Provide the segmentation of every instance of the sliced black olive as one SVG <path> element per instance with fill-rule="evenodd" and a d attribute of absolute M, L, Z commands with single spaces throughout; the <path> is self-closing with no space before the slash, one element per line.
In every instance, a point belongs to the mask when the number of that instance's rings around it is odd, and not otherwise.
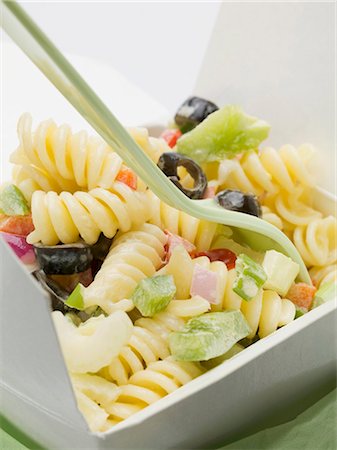
<path fill-rule="evenodd" d="M 39 282 L 45 291 L 49 294 L 51 301 L 51 305 L 53 310 L 58 310 L 64 313 L 74 311 L 78 311 L 64 304 L 70 294 L 66 291 L 53 280 L 49 279 L 47 275 L 45 274 L 43 270 L 35 270 L 32 274 Z"/>
<path fill-rule="evenodd" d="M 187 99 L 179 108 L 176 113 L 175 117 L 175 121 L 178 126 L 183 133 L 188 132 L 200 123 L 210 114 L 219 109 L 215 104 L 209 101 L 199 97 L 193 96 Z"/>
<path fill-rule="evenodd" d="M 157 165 L 172 182 L 187 196 L 192 199 L 198 199 L 202 198 L 207 187 L 207 179 L 201 167 L 192 159 L 176 152 L 168 152 L 162 154 L 160 157 Z M 180 183 L 180 179 L 177 172 L 179 165 L 185 168 L 194 181 L 194 187 L 191 189 L 186 188 Z"/>
<path fill-rule="evenodd" d="M 93 255 L 93 259 L 104 260 L 111 246 L 113 239 L 107 238 L 102 232 L 97 242 L 96 243 L 92 245 L 91 250 Z"/>
<path fill-rule="evenodd" d="M 86 271 L 90 266 L 93 259 L 91 248 L 88 244 L 80 242 L 79 243 L 50 246 L 45 246 L 39 243 L 33 245 L 39 267 L 47 274 L 54 274 L 69 275 Z"/>
<path fill-rule="evenodd" d="M 252 194 L 245 194 L 238 190 L 232 190 L 228 189 L 218 193 L 215 198 L 218 203 L 224 208 L 229 210 L 236 211 L 260 217 L 262 216 L 261 206 L 256 196 Z"/>

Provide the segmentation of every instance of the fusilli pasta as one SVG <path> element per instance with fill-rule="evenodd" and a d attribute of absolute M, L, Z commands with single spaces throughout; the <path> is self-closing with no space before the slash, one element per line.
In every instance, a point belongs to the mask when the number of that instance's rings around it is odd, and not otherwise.
<path fill-rule="evenodd" d="M 146 221 L 149 215 L 145 194 L 133 190 L 123 183 L 115 182 L 109 190 L 96 188 L 88 192 L 79 191 L 73 194 L 66 192 L 57 193 L 51 191 L 46 193 L 42 191 L 35 191 L 32 198 L 32 216 L 35 229 L 26 240 L 31 243 L 41 242 L 46 245 L 54 245 L 59 242 L 68 243 L 76 242 L 80 235 L 86 243 L 92 244 L 96 242 L 101 232 L 109 238 L 113 237 L 119 229 L 126 232 L 133 226 L 139 226 Z"/>
<path fill-rule="evenodd" d="M 220 164 L 218 174 L 219 183 L 222 188 L 230 188 L 239 189 L 245 192 L 249 192 L 259 195 L 263 193 L 273 195 L 281 191 L 292 193 L 298 185 L 309 187 L 313 187 L 314 181 L 306 166 L 315 151 L 310 145 L 303 145 L 297 149 L 289 145 L 285 145 L 278 151 L 270 147 L 263 149 L 259 154 L 254 151 L 246 152 L 241 159 L 224 160 Z"/>
<path fill-rule="evenodd" d="M 204 221 L 191 216 L 168 205 L 163 202 L 149 190 L 147 192 L 149 204 L 151 209 L 151 217 L 149 221 L 163 229 L 168 229 L 172 233 L 177 234 L 195 245 L 198 251 L 208 250 L 216 234 L 218 226 L 216 223 Z"/>
<path fill-rule="evenodd" d="M 164 247 L 166 243 L 167 237 L 156 225 L 145 224 L 136 231 L 130 231 L 124 234 L 121 234 L 114 239 L 113 244 L 101 268 L 97 274 L 94 280 L 88 287 L 84 289 L 83 295 L 84 301 L 86 306 L 99 305 L 105 312 L 110 313 L 116 309 L 131 310 L 133 306 L 130 296 L 140 280 L 147 277 L 154 275 L 157 269 L 162 265 L 162 261 L 165 251 Z"/>
<path fill-rule="evenodd" d="M 127 384 L 130 376 L 135 373 L 146 368 L 151 363 L 160 359 L 164 359 L 170 355 L 167 338 L 170 332 L 180 330 L 184 325 L 187 319 L 204 313 L 208 311 L 210 307 L 209 303 L 200 297 L 196 297 L 186 300 L 172 300 L 165 311 L 158 313 L 152 318 L 141 318 L 136 321 L 131 338 L 127 346 L 123 348 L 118 357 L 114 358 L 105 372 L 111 380 L 115 381 L 119 385 Z"/>
<path fill-rule="evenodd" d="M 310 276 L 314 285 L 317 287 L 319 287 L 327 283 L 333 282 L 337 283 L 337 264 L 330 264 L 332 265 L 320 266 L 313 266 L 309 271 Z"/>
<path fill-rule="evenodd" d="M 337 261 L 337 220 L 333 216 L 329 216 L 322 219 L 313 220 L 307 227 L 297 227 L 294 232 L 293 238 L 294 242 L 304 261 L 309 266 L 324 266 L 332 264 Z"/>
<path fill-rule="evenodd" d="M 128 384 L 120 387 L 121 392 L 116 402 L 110 405 L 107 410 L 113 420 L 119 421 L 125 419 L 135 413 L 147 406 L 162 398 L 203 373 L 203 370 L 199 363 L 181 362 L 175 361 L 170 357 L 162 361 L 152 363 L 144 370 L 139 371 L 130 377 Z"/>

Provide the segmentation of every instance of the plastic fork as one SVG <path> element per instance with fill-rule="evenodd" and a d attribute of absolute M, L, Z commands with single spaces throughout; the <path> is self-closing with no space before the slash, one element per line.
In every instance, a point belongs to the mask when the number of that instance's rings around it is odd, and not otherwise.
<path fill-rule="evenodd" d="M 242 213 L 225 210 L 213 200 L 191 200 L 182 193 L 145 154 L 113 114 L 68 61 L 34 22 L 19 4 L 14 1 L 7 1 L 1 0 L 2 10 L 2 26 L 7 33 L 62 94 L 101 136 L 123 159 L 162 201 L 188 214 L 197 218 L 233 227 L 235 235 L 255 249 L 261 251 L 273 248 L 285 254 L 300 265 L 299 277 L 303 282 L 311 283 L 307 269 L 299 253 L 293 244 L 282 232 L 272 225 L 256 217 Z"/>

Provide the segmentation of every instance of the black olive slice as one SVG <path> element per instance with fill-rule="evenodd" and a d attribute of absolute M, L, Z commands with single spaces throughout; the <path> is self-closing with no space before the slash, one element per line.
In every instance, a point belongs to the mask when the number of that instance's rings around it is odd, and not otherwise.
<path fill-rule="evenodd" d="M 47 275 L 45 274 L 43 270 L 35 270 L 32 274 L 39 282 L 45 291 L 49 294 L 51 301 L 51 305 L 53 310 L 58 310 L 64 313 L 74 311 L 78 311 L 66 305 L 65 306 L 65 302 L 69 296 L 69 293 L 67 292 L 53 280 L 49 279 Z"/>
<path fill-rule="evenodd" d="M 113 238 L 108 238 L 102 233 L 101 233 L 97 242 L 96 243 L 92 245 L 91 249 L 93 256 L 94 259 L 97 259 L 103 261 L 105 258 L 112 244 Z"/>
<path fill-rule="evenodd" d="M 252 194 L 245 194 L 238 190 L 232 190 L 228 189 L 218 193 L 215 198 L 219 205 L 226 209 L 253 215 L 257 217 L 262 217 L 262 212 L 260 204 L 256 196 Z"/>
<path fill-rule="evenodd" d="M 201 167 L 192 159 L 184 155 L 174 152 L 166 152 L 161 155 L 157 165 L 170 180 L 187 196 L 192 199 L 198 199 L 202 198 L 207 187 L 207 179 Z M 185 168 L 194 181 L 194 187 L 191 189 L 186 188 L 180 183 L 180 179 L 177 172 L 179 165 Z"/>
<path fill-rule="evenodd" d="M 88 244 L 80 242 L 72 244 L 66 244 L 51 246 L 45 246 L 39 243 L 33 245 L 39 266 L 46 274 L 63 275 L 69 275 L 86 271 L 90 266 L 93 259 L 91 248 Z"/>
<path fill-rule="evenodd" d="M 176 113 L 175 117 L 175 121 L 178 126 L 183 133 L 188 132 L 200 123 L 210 114 L 219 109 L 217 105 L 205 99 L 196 96 L 192 96 L 187 99 L 179 108 Z"/>

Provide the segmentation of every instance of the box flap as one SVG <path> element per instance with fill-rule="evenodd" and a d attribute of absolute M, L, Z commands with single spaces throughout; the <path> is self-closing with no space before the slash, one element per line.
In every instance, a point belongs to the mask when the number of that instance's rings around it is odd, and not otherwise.
<path fill-rule="evenodd" d="M 30 402 L 33 402 L 46 412 L 75 427 L 86 431 L 87 427 L 82 416 L 78 411 L 51 317 L 49 300 L 37 283 L 0 237 L 1 287 L 0 307 L 1 311 L 1 351 L 0 358 L 1 364 L 0 383 L 7 389 Z"/>
<path fill-rule="evenodd" d="M 231 103 L 240 105 L 249 113 L 266 120 L 272 125 L 271 133 L 267 143 L 276 147 L 289 143 L 296 145 L 310 142 L 324 155 L 324 168 L 318 183 L 330 191 L 335 191 L 334 181 L 335 159 L 335 112 L 334 105 L 335 101 L 334 44 L 335 28 L 333 3 L 285 2 L 231 2 L 222 4 L 216 24 L 204 59 L 195 89 L 196 94 L 217 102 L 221 105 Z"/>

